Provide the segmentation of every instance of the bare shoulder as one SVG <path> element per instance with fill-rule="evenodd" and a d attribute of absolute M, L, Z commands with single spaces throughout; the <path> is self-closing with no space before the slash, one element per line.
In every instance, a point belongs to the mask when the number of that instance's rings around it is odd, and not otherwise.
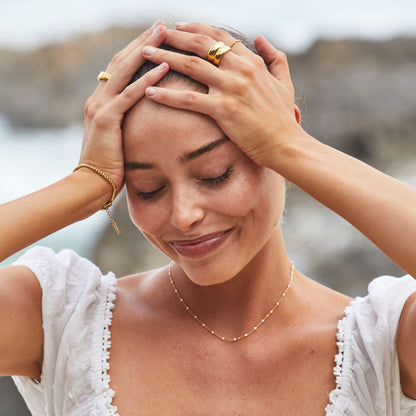
<path fill-rule="evenodd" d="M 300 293 L 302 297 L 302 302 L 305 308 L 314 311 L 311 317 L 321 317 L 324 321 L 328 319 L 328 322 L 336 322 L 344 316 L 346 307 L 351 303 L 352 299 L 344 294 L 338 292 L 302 275 L 299 277 L 299 282 L 301 289 Z"/>
<path fill-rule="evenodd" d="M 124 297 L 132 296 L 133 297 L 141 296 L 145 297 L 147 296 L 156 290 L 161 281 L 166 280 L 167 282 L 167 266 L 164 267 L 126 276 L 122 277 L 117 280 L 117 291 Z"/>
<path fill-rule="evenodd" d="M 416 291 L 407 300 L 404 306 L 399 323 L 396 340 L 396 343 L 400 366 L 401 380 L 403 390 L 406 395 L 416 400 L 416 357 L 415 353 L 416 337 Z"/>
<path fill-rule="evenodd" d="M 39 379 L 43 357 L 42 303 L 42 291 L 38 280 L 29 268 L 23 266 L 10 266 L 0 269 L 0 331 L 1 335 L 0 340 L 0 375 L 22 375 Z"/>
<path fill-rule="evenodd" d="M 161 313 L 164 309 L 165 298 L 168 293 L 165 289 L 169 289 L 167 273 L 167 266 L 161 268 L 150 270 L 145 272 L 127 276 L 118 279 L 117 284 L 117 297 L 115 305 L 115 318 L 119 318 L 123 317 L 124 321 L 138 318 L 143 319 L 152 315 L 156 312 Z"/>

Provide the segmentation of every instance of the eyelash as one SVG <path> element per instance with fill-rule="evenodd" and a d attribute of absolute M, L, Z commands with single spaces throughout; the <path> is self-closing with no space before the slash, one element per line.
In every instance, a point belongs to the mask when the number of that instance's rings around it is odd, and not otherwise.
<path fill-rule="evenodd" d="M 232 168 L 227 168 L 227 170 L 221 175 L 217 177 L 213 178 L 204 178 L 200 180 L 204 182 L 204 183 L 210 186 L 218 185 L 224 182 L 229 179 L 230 175 L 232 172 Z"/>
<path fill-rule="evenodd" d="M 214 186 L 222 184 L 224 182 L 230 178 L 230 174 L 232 173 L 233 169 L 231 168 L 227 168 L 227 169 L 224 173 L 217 177 L 213 178 L 203 178 L 199 180 L 208 186 Z M 150 192 L 146 192 L 138 191 L 137 194 L 141 199 L 145 200 L 149 200 L 157 196 L 164 188 L 164 186 L 156 190 Z"/>

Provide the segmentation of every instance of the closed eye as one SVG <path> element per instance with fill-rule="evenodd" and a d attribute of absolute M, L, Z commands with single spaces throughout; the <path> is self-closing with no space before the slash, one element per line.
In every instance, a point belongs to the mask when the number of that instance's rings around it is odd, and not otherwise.
<path fill-rule="evenodd" d="M 144 200 L 148 200 L 153 198 L 159 194 L 164 188 L 164 186 L 161 187 L 153 191 L 148 192 L 138 191 L 137 194 L 140 198 Z"/>
<path fill-rule="evenodd" d="M 221 184 L 222 183 L 229 179 L 230 175 L 231 174 L 233 170 L 232 168 L 228 168 L 224 173 L 219 176 L 212 178 L 202 178 L 201 181 L 208 185 L 212 186 Z"/>

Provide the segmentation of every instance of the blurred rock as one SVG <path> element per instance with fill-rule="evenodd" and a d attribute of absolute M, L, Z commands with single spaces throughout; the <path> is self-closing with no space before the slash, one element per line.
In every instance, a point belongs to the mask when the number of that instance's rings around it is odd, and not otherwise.
<path fill-rule="evenodd" d="M 84 102 L 97 86 L 96 77 L 100 71 L 105 69 L 112 56 L 144 30 L 144 26 L 132 28 L 113 28 L 102 33 L 88 34 L 66 43 L 48 45 L 36 50 L 23 52 L 7 50 L 0 50 L 0 75 L 3 82 L 0 87 L 0 110 L 12 125 L 29 128 L 61 127 L 66 126 L 83 119 Z"/>

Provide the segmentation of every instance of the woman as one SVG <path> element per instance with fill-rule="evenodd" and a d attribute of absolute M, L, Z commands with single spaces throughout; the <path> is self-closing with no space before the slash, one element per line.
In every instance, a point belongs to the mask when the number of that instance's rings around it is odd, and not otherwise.
<path fill-rule="evenodd" d="M 1 207 L 1 259 L 54 231 L 109 206 L 125 180 L 131 219 L 147 238 L 173 260 L 170 266 L 116 280 L 112 275 L 103 276 L 95 266 L 67 250 L 56 255 L 45 248 L 32 249 L 13 266 L 1 270 L 0 311 L 0 373 L 13 375 L 33 414 L 68 415 L 218 415 L 227 414 L 250 415 L 416 415 L 416 280 L 416 262 L 412 256 L 416 241 L 416 190 L 316 141 L 301 128 L 286 59 L 260 36 L 254 41 L 259 57 L 226 32 L 198 24 L 179 24 L 174 32 L 159 22 L 113 58 L 86 106 L 85 134 L 80 165 L 73 174 L 45 189 Z M 286 253 L 279 223 L 284 203 L 284 177 L 355 225 L 410 275 L 400 279 L 382 278 L 373 281 L 368 298 L 352 300 L 312 281 L 293 268 Z M 136 70 L 147 60 L 159 65 L 128 85 Z M 163 43 L 198 56 L 188 56 L 157 48 Z M 168 78 L 169 68 L 190 77 Z"/>

